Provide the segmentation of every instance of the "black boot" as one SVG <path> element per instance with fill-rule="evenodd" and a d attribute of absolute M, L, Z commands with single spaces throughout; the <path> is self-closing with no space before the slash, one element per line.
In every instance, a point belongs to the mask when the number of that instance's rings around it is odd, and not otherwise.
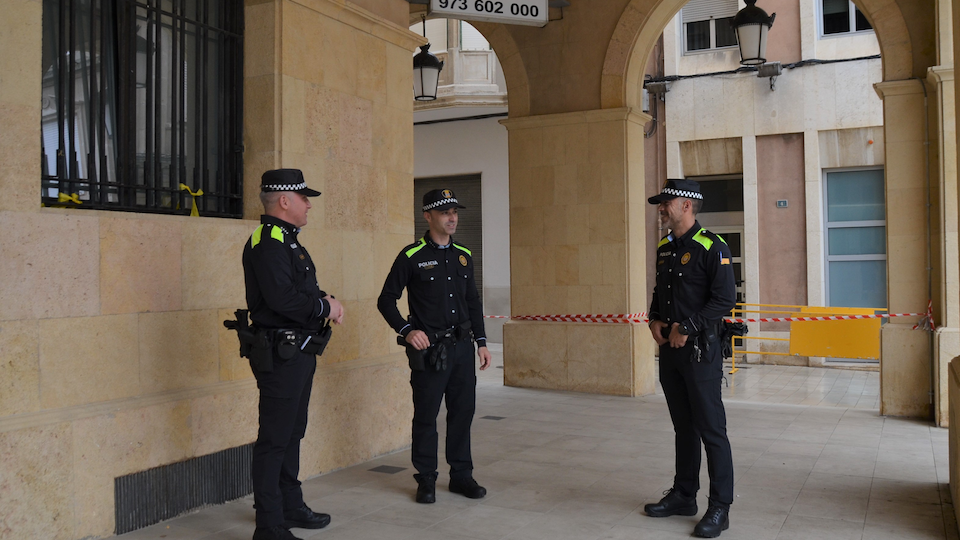
<path fill-rule="evenodd" d="M 471 477 L 463 479 L 451 479 L 449 485 L 449 492 L 461 494 L 472 499 L 478 499 L 483 498 L 486 494 L 486 489 L 481 486 Z"/>
<path fill-rule="evenodd" d="M 435 503 L 436 499 L 435 493 L 436 477 L 427 475 L 417 475 L 418 487 L 416 494 L 416 503 L 427 504 Z"/>
<path fill-rule="evenodd" d="M 698 510 L 695 497 L 690 497 L 684 496 L 677 488 L 672 488 L 664 493 L 665 495 L 658 503 L 648 504 L 644 506 L 644 510 L 648 516 L 655 517 L 666 517 L 675 515 L 692 516 L 697 514 Z"/>
<path fill-rule="evenodd" d="M 269 527 L 256 527 L 253 537 L 253 540 L 301 540 L 281 525 L 276 525 Z"/>
<path fill-rule="evenodd" d="M 704 516 L 696 526 L 694 530 L 694 535 L 698 537 L 707 538 L 714 538 L 719 537 L 722 531 L 729 529 L 729 509 L 716 506 L 710 505 Z"/>
<path fill-rule="evenodd" d="M 331 520 L 330 514 L 316 513 L 304 504 L 302 507 L 294 510 L 284 510 L 284 527 L 289 528 L 319 529 L 327 526 Z"/>

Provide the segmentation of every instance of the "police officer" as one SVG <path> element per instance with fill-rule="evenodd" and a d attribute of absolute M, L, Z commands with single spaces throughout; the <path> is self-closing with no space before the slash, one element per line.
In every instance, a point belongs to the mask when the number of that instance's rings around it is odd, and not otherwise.
<path fill-rule="evenodd" d="M 719 236 L 701 228 L 696 218 L 703 200 L 699 184 L 690 180 L 667 180 L 660 194 L 647 199 L 650 204 L 657 204 L 661 225 L 671 232 L 658 243 L 656 284 L 650 309 L 650 330 L 659 347 L 659 375 L 675 431 L 676 471 L 673 486 L 658 503 L 644 505 L 648 516 L 696 515 L 702 442 L 706 450 L 710 483 L 708 509 L 694 529 L 694 536 L 715 538 L 729 527 L 729 507 L 733 500 L 733 473 L 731 449 L 727 435 L 725 413 L 721 398 L 722 359 L 718 335 L 722 320 L 736 303 L 735 283 L 729 248 Z"/>
<path fill-rule="evenodd" d="M 419 241 L 404 248 L 397 257 L 385 281 L 377 306 L 387 322 L 401 337 L 398 341 L 406 345 L 410 364 L 414 411 L 411 454 L 418 484 L 416 499 L 417 503 L 434 503 L 438 461 L 438 436 L 436 422 L 442 398 L 446 398 L 447 411 L 446 460 L 450 467 L 449 491 L 475 499 L 483 498 L 487 491 L 474 480 L 470 441 L 470 429 L 475 410 L 476 373 L 473 362 L 473 345 L 470 338 L 476 341 L 481 371 L 489 366 L 491 356 L 486 346 L 481 301 L 474 278 L 474 267 L 470 250 L 454 242 L 452 237 L 458 224 L 458 209 L 463 207 L 450 189 L 430 191 L 424 195 L 422 210 L 429 229 Z M 405 287 L 407 289 L 410 318 L 404 319 L 396 306 Z"/>
<path fill-rule="evenodd" d="M 297 237 L 311 207 L 309 197 L 320 196 L 319 192 L 308 188 L 301 171 L 295 168 L 266 171 L 262 177 L 260 198 L 266 212 L 243 250 L 243 263 L 248 309 L 261 343 L 251 355 L 251 363 L 260 393 L 258 437 L 253 449 L 252 473 L 256 514 L 256 528 L 252 540 L 298 540 L 288 529 L 293 527 L 313 529 L 324 528 L 330 521 L 330 515 L 313 512 L 304 502 L 298 477 L 300 442 L 305 433 L 308 407 L 316 361 L 315 353 L 307 353 L 309 342 L 306 337 L 318 333 L 324 318 L 338 324 L 342 322 L 344 308 L 336 299 L 319 289 L 314 262 Z"/>

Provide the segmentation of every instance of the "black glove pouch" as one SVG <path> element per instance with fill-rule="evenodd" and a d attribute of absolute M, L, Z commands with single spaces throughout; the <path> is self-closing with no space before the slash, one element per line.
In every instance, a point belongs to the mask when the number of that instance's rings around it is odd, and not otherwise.
<path fill-rule="evenodd" d="M 704 331 L 695 337 L 696 345 L 700 350 L 699 352 L 701 360 L 706 360 L 709 364 L 712 360 L 714 356 L 707 353 L 719 345 L 719 340 L 718 325 L 711 325 Z"/>
<path fill-rule="evenodd" d="M 269 373 L 273 371 L 273 364 L 274 348 L 270 333 L 261 331 L 257 335 L 257 339 L 250 351 L 249 358 L 251 366 L 254 370 L 263 373 Z"/>
<path fill-rule="evenodd" d="M 446 369 L 447 365 L 447 349 L 448 343 L 445 341 L 440 341 L 426 350 L 429 351 L 428 364 L 434 371 L 442 371 Z"/>
<path fill-rule="evenodd" d="M 318 346 L 315 354 L 318 356 L 322 355 L 332 335 L 332 328 L 328 319 L 320 329 L 317 335 L 313 340 Z"/>

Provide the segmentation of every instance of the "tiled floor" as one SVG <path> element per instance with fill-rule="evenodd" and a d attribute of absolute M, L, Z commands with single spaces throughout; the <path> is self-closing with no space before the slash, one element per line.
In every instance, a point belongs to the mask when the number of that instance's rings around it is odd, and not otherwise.
<path fill-rule="evenodd" d="M 293 530 L 303 539 L 358 540 L 362 539 L 665 540 L 688 538 L 698 517 L 650 518 L 643 514 L 641 505 L 656 500 L 671 484 L 673 465 L 673 431 L 662 394 L 635 399 L 503 387 L 500 368 L 481 373 L 473 441 L 476 478 L 490 490 L 486 498 L 476 502 L 448 492 L 442 470 L 436 505 L 417 505 L 412 499 L 415 486 L 406 450 L 304 482 L 305 497 L 312 509 L 333 514 L 333 523 L 323 531 Z M 731 527 L 721 538 L 801 540 L 841 539 L 846 540 L 941 539 L 959 540 L 949 497 L 947 431 L 919 421 L 878 417 L 876 407 L 878 380 L 876 373 L 770 366 L 749 366 L 728 379 L 731 386 L 724 390 L 736 472 L 736 499 L 731 512 Z M 214 507 L 119 537 L 124 540 L 250 540 L 254 527 L 251 497 Z M 405 469 L 393 474 L 370 471 L 383 464 Z M 705 509 L 705 487 L 700 496 L 701 510 Z M 495 366 L 502 359 L 495 351 Z M 707 485 L 704 466 L 702 485 Z"/>
<path fill-rule="evenodd" d="M 736 373 L 726 376 L 730 388 L 724 387 L 724 400 L 730 400 L 820 406 L 835 406 L 879 411 L 879 371 L 858 371 L 846 369 L 830 369 L 787 366 L 738 365 Z M 725 371 L 730 372 L 729 365 Z"/>

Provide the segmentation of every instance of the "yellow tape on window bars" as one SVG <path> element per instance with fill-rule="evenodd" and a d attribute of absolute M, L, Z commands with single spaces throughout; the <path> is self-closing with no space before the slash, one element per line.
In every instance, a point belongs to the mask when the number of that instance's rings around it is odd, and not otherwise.
<path fill-rule="evenodd" d="M 185 190 L 193 197 L 192 202 L 192 207 L 190 215 L 193 217 L 199 217 L 197 202 L 197 197 L 203 195 L 202 189 L 198 190 L 194 192 L 186 185 L 182 183 L 180 185 L 180 190 Z"/>
<path fill-rule="evenodd" d="M 58 193 L 58 201 L 62 203 L 68 202 L 72 202 L 76 204 L 82 204 L 78 194 L 74 193 L 69 195 L 62 193 Z"/>

